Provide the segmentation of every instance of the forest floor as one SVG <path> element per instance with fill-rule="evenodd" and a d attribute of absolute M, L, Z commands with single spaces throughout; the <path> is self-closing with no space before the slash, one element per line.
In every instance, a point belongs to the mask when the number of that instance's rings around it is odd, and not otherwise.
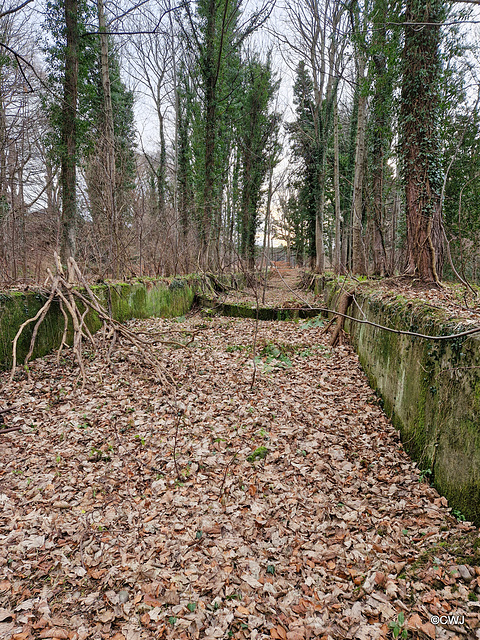
<path fill-rule="evenodd" d="M 203 311 L 173 320 L 153 319 L 128 323 L 156 343 L 154 349 L 170 382 L 159 382 L 129 345 L 120 343 L 109 366 L 101 355 L 107 348 L 97 339 L 100 354 L 86 351 L 87 384 L 82 390 L 74 359 L 68 354 L 57 367 L 54 355 L 33 362 L 30 382 L 23 371 L 3 392 L 3 406 L 15 404 L 15 410 L 5 414 L 5 427 L 19 426 L 21 430 L 0 434 L 0 638 L 8 640 L 55 638 L 75 640 L 236 639 L 322 640 L 392 638 L 480 638 L 480 540 L 477 528 L 458 520 L 404 451 L 397 433 L 384 415 L 351 348 L 346 344 L 331 350 L 319 319 L 295 322 L 262 322 L 213 316 Z M 267 304 L 288 303 L 297 284 L 294 273 L 288 288 L 279 280 L 269 282 Z"/>

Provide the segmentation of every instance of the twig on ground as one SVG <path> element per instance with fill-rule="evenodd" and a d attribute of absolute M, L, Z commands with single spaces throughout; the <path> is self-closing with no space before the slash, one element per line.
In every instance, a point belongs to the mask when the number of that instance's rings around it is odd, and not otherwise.
<path fill-rule="evenodd" d="M 239 452 L 237 450 L 232 456 L 228 463 L 226 464 L 223 475 L 222 482 L 220 486 L 219 497 L 219 502 L 222 498 L 227 474 L 229 468 L 238 455 Z"/>
<path fill-rule="evenodd" d="M 176 476 L 177 480 L 181 480 L 182 479 L 178 464 L 177 462 L 176 455 L 178 440 L 180 409 L 176 405 L 176 416 L 174 441 L 173 452 L 173 458 Z M 176 402 L 176 395 L 175 397 L 175 404 Z"/>
<path fill-rule="evenodd" d="M 1 409 L 0 410 L 0 415 L 3 414 L 10 412 L 19 407 L 19 405 L 13 405 L 13 406 Z"/>
<path fill-rule="evenodd" d="M 12 432 L 21 430 L 22 427 L 20 426 L 13 426 L 15 427 L 4 428 L 0 428 L 0 435 L 6 434 Z"/>

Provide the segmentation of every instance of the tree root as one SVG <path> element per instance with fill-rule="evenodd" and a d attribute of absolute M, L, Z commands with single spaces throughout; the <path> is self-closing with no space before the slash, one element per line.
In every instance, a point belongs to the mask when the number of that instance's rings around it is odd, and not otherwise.
<path fill-rule="evenodd" d="M 48 297 L 45 303 L 35 316 L 24 322 L 20 327 L 13 341 L 13 362 L 9 382 L 13 381 L 17 365 L 17 343 L 25 328 L 31 323 L 35 323 L 28 353 L 24 362 L 29 380 L 31 376 L 27 366 L 32 356 L 39 328 L 48 313 L 53 301 L 58 301 L 64 318 L 64 329 L 60 345 L 57 351 L 57 364 L 64 347 L 68 346 L 67 337 L 69 322 L 73 324 L 73 342 L 72 349 L 79 367 L 83 387 L 86 382 L 86 375 L 82 350 L 83 341 L 87 340 L 95 349 L 95 343 L 85 321 L 88 312 L 94 310 L 103 324 L 104 343 L 111 338 L 111 343 L 107 355 L 108 361 L 119 336 L 133 345 L 143 361 L 150 365 L 159 379 L 167 386 L 175 384 L 172 378 L 164 369 L 151 349 L 148 341 L 142 339 L 133 331 L 113 319 L 94 294 L 73 258 L 68 259 L 68 273 L 66 277 L 58 256 L 55 252 L 56 274 L 47 269 L 48 276 L 44 286 L 48 292 Z M 184 347 L 191 343 L 184 344 L 175 341 L 176 346 Z M 83 292 L 74 286 L 83 286 Z M 156 342 L 174 343 L 174 341 L 157 341 Z"/>
<path fill-rule="evenodd" d="M 337 320 L 335 328 L 330 339 L 329 345 L 333 347 L 337 345 L 340 339 L 341 334 L 342 334 L 345 321 L 344 315 L 347 314 L 348 309 L 351 304 L 353 300 L 353 294 L 350 292 L 345 292 L 341 297 L 339 301 L 337 310 L 339 314 L 344 314 L 343 316 L 341 315 L 337 316 Z"/>

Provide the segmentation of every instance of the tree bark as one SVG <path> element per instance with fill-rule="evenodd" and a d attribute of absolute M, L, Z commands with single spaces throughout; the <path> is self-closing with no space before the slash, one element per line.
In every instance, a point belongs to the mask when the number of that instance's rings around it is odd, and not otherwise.
<path fill-rule="evenodd" d="M 395 177 L 394 188 L 394 195 L 392 211 L 391 230 L 391 243 L 390 266 L 389 270 L 391 275 L 395 273 L 396 265 L 396 252 L 397 230 L 397 222 L 399 218 L 401 202 L 399 191 L 397 184 L 397 177 Z"/>
<path fill-rule="evenodd" d="M 324 208 L 325 194 L 325 168 L 324 165 L 319 173 L 318 182 L 318 193 L 316 205 L 315 236 L 316 258 L 316 273 L 323 273 L 325 266 L 325 253 L 323 233 Z"/>
<path fill-rule="evenodd" d="M 339 274 L 343 272 L 341 257 L 341 212 L 340 189 L 339 149 L 339 140 L 338 107 L 337 97 L 335 98 L 334 107 L 334 187 L 335 209 L 335 238 L 334 261 L 334 267 L 335 273 Z"/>
<path fill-rule="evenodd" d="M 441 0 L 433 0 L 428 3 L 418 0 L 408 0 L 406 14 L 405 40 L 403 58 L 402 100 L 401 110 L 403 166 L 406 198 L 407 242 L 408 256 L 407 272 L 414 274 L 423 280 L 438 283 L 441 278 L 444 259 L 443 238 L 441 223 L 441 200 L 442 174 L 439 132 L 439 88 L 441 73 L 440 50 L 440 24 L 443 18 L 445 3 Z"/>
<path fill-rule="evenodd" d="M 204 70 L 205 82 L 205 156 L 203 202 L 203 212 L 200 233 L 200 247 L 202 264 L 206 267 L 209 262 L 208 252 L 213 212 L 215 168 L 216 121 L 216 87 L 217 81 L 215 59 L 215 40 L 217 12 L 215 0 L 210 0 L 208 4 Z"/>
<path fill-rule="evenodd" d="M 329 342 L 330 346 L 332 347 L 336 346 L 340 339 L 343 329 L 345 323 L 345 319 L 344 315 L 346 315 L 349 307 L 353 300 L 353 296 L 351 292 L 345 292 L 341 297 L 338 304 L 338 314 L 344 314 L 337 317 L 336 325 Z"/>
<path fill-rule="evenodd" d="M 119 232 L 120 234 L 118 215 L 115 196 L 116 180 L 115 140 L 109 64 L 108 38 L 107 34 L 103 0 L 97 0 L 97 7 L 100 37 L 100 50 L 101 72 L 103 95 L 103 102 L 105 121 L 104 131 L 105 141 L 105 191 L 104 195 L 105 201 L 106 216 L 110 223 L 110 234 L 112 245 L 113 267 L 116 279 L 120 276 L 122 258 L 121 254 Z"/>
<path fill-rule="evenodd" d="M 62 198 L 62 230 L 61 259 L 65 264 L 69 257 L 74 257 L 76 252 L 76 168 L 77 134 L 76 122 L 78 95 L 78 0 L 64 0 L 64 10 L 66 30 L 65 69 L 63 88 L 63 111 L 61 135 L 62 139 L 61 170 L 60 178 Z"/>
<path fill-rule="evenodd" d="M 363 185 L 365 170 L 365 138 L 366 118 L 367 98 L 360 89 L 358 100 L 357 132 L 356 139 L 355 169 L 352 208 L 352 271 L 357 274 L 365 275 L 367 271 L 366 266 L 366 259 L 362 234 L 363 190 Z M 364 78 L 365 70 L 365 59 L 361 52 L 358 59 L 358 82 L 362 83 Z"/>

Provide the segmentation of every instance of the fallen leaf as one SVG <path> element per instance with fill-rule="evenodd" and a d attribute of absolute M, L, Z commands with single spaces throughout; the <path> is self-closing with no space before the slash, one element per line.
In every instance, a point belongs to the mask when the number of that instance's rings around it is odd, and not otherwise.
<path fill-rule="evenodd" d="M 419 615 L 418 614 L 414 614 L 408 618 L 407 623 L 408 628 L 413 629 L 419 629 L 422 625 L 423 624 L 421 619 Z"/>
<path fill-rule="evenodd" d="M 436 635 L 436 630 L 434 625 L 429 622 L 423 624 L 418 628 L 430 638 L 435 639 Z"/>
<path fill-rule="evenodd" d="M 65 629 L 52 627 L 54 628 L 47 628 L 42 630 L 39 635 L 40 638 L 46 638 L 62 640 L 68 640 L 69 634 Z"/>
<path fill-rule="evenodd" d="M 10 619 L 15 619 L 15 615 L 12 611 L 7 609 L 1 608 L 0 611 L 0 622 L 8 621 Z"/>

